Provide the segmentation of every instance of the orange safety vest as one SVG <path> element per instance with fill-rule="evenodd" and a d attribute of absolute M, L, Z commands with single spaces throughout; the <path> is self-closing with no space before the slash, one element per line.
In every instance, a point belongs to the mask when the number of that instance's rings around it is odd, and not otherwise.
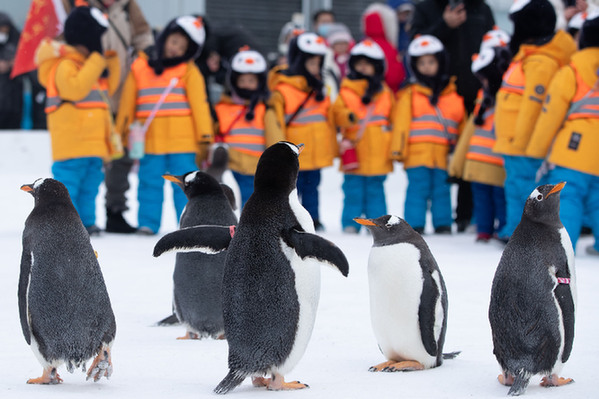
<path fill-rule="evenodd" d="M 427 142 L 446 145 L 453 144 L 457 141 L 458 135 L 459 120 L 451 119 L 451 115 L 462 114 L 458 109 L 462 104 L 454 101 L 444 103 L 448 107 L 453 107 L 456 109 L 450 109 L 442 110 L 437 106 L 431 105 L 428 97 L 416 90 L 412 90 L 412 120 L 410 126 L 410 134 L 408 140 L 410 144 Z M 440 97 L 439 102 L 443 101 Z"/>
<path fill-rule="evenodd" d="M 156 75 L 154 71 L 149 65 L 145 58 L 139 57 L 134 62 L 131 67 L 137 86 L 136 111 L 135 118 L 147 118 L 163 93 L 168 86 L 173 78 L 177 78 L 178 82 L 166 97 L 157 112 L 155 117 L 166 116 L 187 116 L 191 115 L 191 111 L 184 84 L 181 78 L 187 73 L 187 63 L 182 63 L 173 67 L 165 68 L 161 75 Z"/>
<path fill-rule="evenodd" d="M 590 118 L 599 118 L 599 90 L 596 90 L 585 83 L 581 76 L 573 64 L 570 65 L 575 72 L 577 89 L 567 113 L 567 120 Z"/>
<path fill-rule="evenodd" d="M 523 95 L 525 88 L 525 77 L 523 69 L 523 64 L 521 60 L 519 61 L 515 61 L 511 63 L 504 75 L 501 86 L 499 90 L 500 91 L 517 94 L 519 95 Z"/>
<path fill-rule="evenodd" d="M 326 122 L 328 117 L 328 111 L 330 104 L 330 100 L 328 96 L 318 103 L 313 96 L 287 83 L 278 83 L 275 90 L 280 92 L 283 96 L 285 101 L 285 121 L 288 127 L 299 126 L 316 122 Z M 299 112 L 290 123 L 290 119 L 304 101 L 308 95 L 311 96 Z"/>
<path fill-rule="evenodd" d="M 108 98 L 108 81 L 104 78 L 100 78 L 98 82 L 92 86 L 91 90 L 85 98 L 77 101 L 72 101 L 66 100 L 60 97 L 55 82 L 57 67 L 58 69 L 59 62 L 57 62 L 50 71 L 47 85 L 45 112 L 48 114 L 56 110 L 64 103 L 69 103 L 80 109 L 99 108 L 108 109 L 108 105 L 104 98 Z M 82 64 L 78 63 L 76 64 L 81 68 Z"/>
<path fill-rule="evenodd" d="M 482 126 L 476 126 L 475 130 L 470 140 L 468 153 L 466 155 L 466 159 L 502 166 L 504 165 L 503 157 L 492 150 L 496 140 L 494 126 L 494 108 L 486 110 L 483 116 L 484 122 Z M 478 114 L 478 106 L 474 113 Z"/>
<path fill-rule="evenodd" d="M 247 106 L 240 104 L 219 103 L 215 106 L 215 110 L 219 123 L 220 129 L 220 133 L 223 137 L 224 142 L 228 144 L 231 148 L 243 153 L 258 157 L 263 153 L 266 147 L 264 117 L 266 110 L 265 104 L 257 104 L 254 109 L 254 120 L 248 121 L 244 118 L 247 111 Z"/>
<path fill-rule="evenodd" d="M 390 123 L 389 118 L 392 106 L 391 95 L 389 91 L 385 91 L 377 97 L 375 101 L 368 105 L 363 104 L 359 95 L 354 91 L 344 86 L 340 91 L 340 95 L 347 106 L 356 116 L 358 120 L 356 124 L 346 130 L 349 131 L 356 131 L 360 129 L 361 123 L 366 117 L 370 107 L 373 107 L 369 119 L 366 124 L 366 126 L 381 126 L 385 130 L 389 130 Z"/>

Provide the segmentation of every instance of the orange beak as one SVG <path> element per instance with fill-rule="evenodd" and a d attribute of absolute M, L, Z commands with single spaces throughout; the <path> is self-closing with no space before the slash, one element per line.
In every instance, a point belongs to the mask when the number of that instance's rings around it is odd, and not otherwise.
<path fill-rule="evenodd" d="M 362 225 L 369 226 L 376 226 L 376 224 L 369 219 L 359 218 L 354 218 L 353 220 L 358 223 Z"/>
<path fill-rule="evenodd" d="M 29 193 L 33 192 L 33 188 L 32 185 L 23 185 L 19 188 L 22 190 L 26 192 L 30 192 Z"/>
<path fill-rule="evenodd" d="M 162 175 L 163 178 L 170 181 L 175 183 L 177 184 L 181 184 L 183 183 L 177 176 L 165 174 L 166 175 Z"/>
<path fill-rule="evenodd" d="M 561 182 L 557 184 L 552 188 L 552 190 L 547 194 L 547 198 L 548 197 L 552 194 L 559 192 L 563 189 L 566 183 L 567 182 Z"/>

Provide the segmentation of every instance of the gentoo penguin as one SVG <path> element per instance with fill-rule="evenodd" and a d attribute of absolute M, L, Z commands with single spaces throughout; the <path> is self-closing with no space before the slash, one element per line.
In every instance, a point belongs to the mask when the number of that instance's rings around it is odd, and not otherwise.
<path fill-rule="evenodd" d="M 116 323 L 100 267 L 88 235 L 64 185 L 55 179 L 37 179 L 33 184 L 22 185 L 21 189 L 32 194 L 36 203 L 25 223 L 18 293 L 19 312 L 24 337 L 43 367 L 43 376 L 27 380 L 31 384 L 58 384 L 62 381 L 56 369 L 64 362 L 69 372 L 81 366 L 84 372 L 88 360 L 95 356 L 87 375 L 87 379 L 93 378 L 96 382 L 103 376 L 110 377 L 112 370 L 111 353 L 110 349 L 116 333 Z"/>
<path fill-rule="evenodd" d="M 544 375 L 541 386 L 557 386 L 574 381 L 557 376 L 570 355 L 573 343 L 576 300 L 574 253 L 570 239 L 559 217 L 559 193 L 566 183 L 554 185 L 548 184 L 537 187 L 526 201 L 522 218 L 506 246 L 501 258 L 493 281 L 489 311 L 495 355 L 502 370 L 499 380 L 502 384 L 511 385 L 508 395 L 517 396 L 524 393 L 531 377 L 537 374 Z"/>
<path fill-rule="evenodd" d="M 374 242 L 369 257 L 368 268 L 371 320 L 374 333 L 381 351 L 388 361 L 371 367 L 369 371 L 404 371 L 419 370 L 441 366 L 443 359 L 443 347 L 446 334 L 448 302 L 445 284 L 438 265 L 423 238 L 404 220 L 394 215 L 388 215 L 373 219 L 354 218 L 356 222 L 367 227 L 372 234 Z M 447 356 L 453 357 L 455 353 Z"/>
<path fill-rule="evenodd" d="M 226 251 L 215 254 L 206 254 L 201 252 L 177 253 L 173 278 L 174 286 L 173 307 L 178 320 L 187 327 L 187 334 L 179 339 L 194 339 L 207 337 L 218 338 L 223 338 L 224 330 L 222 308 L 222 281 Z M 229 189 L 207 173 L 199 171 L 192 171 L 181 176 L 163 175 L 164 178 L 177 184 L 184 192 L 188 198 L 188 202 L 181 216 L 179 237 L 187 233 L 186 228 L 199 225 L 237 225 L 237 218 L 233 212 L 234 200 L 226 195 L 225 190 Z"/>
<path fill-rule="evenodd" d="M 226 226 L 204 226 L 189 228 L 196 231 L 195 242 L 191 239 L 179 249 L 197 248 L 212 252 L 228 247 L 223 284 L 223 302 L 225 333 L 229 348 L 229 373 L 215 389 L 215 393 L 224 394 L 235 388 L 248 376 L 253 377 L 253 384 L 273 390 L 304 388 L 308 385 L 297 382 L 285 383 L 284 377 L 299 361 L 308 343 L 313 327 L 320 290 L 320 263 L 332 264 L 346 277 L 349 268 L 346 258 L 338 247 L 314 233 L 313 223 L 308 213 L 300 204 L 297 196 L 296 181 L 299 168 L 298 156 L 302 147 L 288 142 L 279 142 L 266 149 L 260 158 L 255 175 L 254 192 L 244 206 L 236 232 Z M 155 254 L 174 249 L 172 244 L 164 243 L 155 247 Z M 197 238 L 201 236 L 203 241 L 198 245 Z M 263 378 L 267 374 L 272 378 Z"/>

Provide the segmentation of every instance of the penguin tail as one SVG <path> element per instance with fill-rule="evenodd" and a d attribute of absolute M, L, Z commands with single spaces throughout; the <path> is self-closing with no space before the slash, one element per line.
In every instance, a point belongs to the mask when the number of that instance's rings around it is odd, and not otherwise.
<path fill-rule="evenodd" d="M 442 356 L 444 360 L 450 360 L 456 358 L 460 353 L 461 355 L 461 351 L 456 351 L 448 353 L 443 353 Z"/>
<path fill-rule="evenodd" d="M 248 374 L 238 370 L 230 370 L 226 376 L 213 391 L 217 394 L 225 394 L 232 390 L 243 382 L 243 381 L 248 375 Z"/>
<path fill-rule="evenodd" d="M 156 323 L 157 326 L 168 326 L 180 324 L 180 322 L 176 315 L 174 314 L 172 314 L 161 320 Z"/>
<path fill-rule="evenodd" d="M 516 373 L 514 377 L 514 381 L 508 393 L 508 396 L 519 396 L 525 392 L 530 380 L 530 374 L 525 372 L 526 371 L 522 370 Z"/>

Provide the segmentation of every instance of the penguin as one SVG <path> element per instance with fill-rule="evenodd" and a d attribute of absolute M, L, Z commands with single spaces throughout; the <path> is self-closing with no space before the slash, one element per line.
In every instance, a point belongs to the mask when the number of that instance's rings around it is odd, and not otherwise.
<path fill-rule="evenodd" d="M 43 367 L 42 377 L 29 379 L 28 384 L 58 384 L 63 381 L 56 370 L 64 362 L 69 373 L 80 366 L 85 372 L 87 360 L 95 357 L 87 373 L 87 379 L 97 381 L 103 376 L 108 379 L 112 373 L 111 348 L 116 332 L 116 322 L 96 254 L 92 247 L 89 236 L 72 202 L 65 186 L 59 181 L 43 177 L 30 184 L 23 185 L 21 189 L 32 194 L 35 200 L 34 208 L 26 220 L 23 235 L 18 295 L 19 313 L 24 337 Z"/>
<path fill-rule="evenodd" d="M 320 291 L 320 263 L 331 264 L 345 276 L 349 275 L 349 265 L 342 251 L 331 242 L 315 234 L 313 223 L 309 213 L 300 205 L 297 194 L 296 181 L 299 169 L 298 157 L 303 146 L 281 141 L 266 149 L 259 159 L 255 176 L 254 191 L 242 210 L 238 226 L 200 226 L 189 228 L 195 231 L 195 237 L 177 248 L 166 242 L 156 246 L 155 255 L 170 250 L 202 250 L 208 252 L 216 252 L 227 248 L 223 286 L 223 305 L 225 333 L 229 349 L 228 360 L 229 372 L 215 389 L 217 394 L 225 394 L 241 384 L 246 377 L 252 377 L 253 386 L 263 386 L 270 390 L 302 389 L 309 386 L 298 382 L 285 382 L 284 377 L 300 360 L 307 346 L 313 328 Z"/>
<path fill-rule="evenodd" d="M 211 255 L 199 252 L 176 254 L 176 259 L 173 277 L 174 288 L 173 297 L 173 308 L 178 321 L 182 323 L 187 329 L 186 334 L 178 339 L 199 339 L 207 337 L 218 339 L 224 338 L 224 326 L 222 310 L 222 281 L 226 251 Z M 219 183 L 216 178 L 202 171 L 192 171 L 181 176 L 163 175 L 165 179 L 173 182 L 182 189 L 188 198 L 188 202 L 182 214 L 180 221 L 180 228 L 184 230 L 191 226 L 211 224 L 220 225 L 237 225 L 237 218 L 234 211 L 235 202 L 230 189 L 226 186 Z"/>
<path fill-rule="evenodd" d="M 574 382 L 569 378 L 558 377 L 563 365 L 569 359 L 573 345 L 576 302 L 576 284 L 573 248 L 568 234 L 559 217 L 560 192 L 566 183 L 562 182 L 554 185 L 548 184 L 537 187 L 526 200 L 521 220 L 504 249 L 493 280 L 489 310 L 489 319 L 492 331 L 494 353 L 502 371 L 498 378 L 500 383 L 511 387 L 507 395 L 516 396 L 524 393 L 531 377 L 537 374 L 543 375 L 541 386 L 559 386 Z"/>
<path fill-rule="evenodd" d="M 444 360 L 443 349 L 447 325 L 448 298 L 445 283 L 437 263 L 425 241 L 405 220 L 393 215 L 386 215 L 375 219 L 354 218 L 356 222 L 368 228 L 373 237 L 373 245 L 369 255 L 368 270 L 371 321 L 373 330 L 381 352 L 389 360 L 371 367 L 368 371 L 384 371 L 388 372 L 421 370 L 440 366 Z M 457 353 L 445 355 L 445 359 L 454 357 Z"/>

